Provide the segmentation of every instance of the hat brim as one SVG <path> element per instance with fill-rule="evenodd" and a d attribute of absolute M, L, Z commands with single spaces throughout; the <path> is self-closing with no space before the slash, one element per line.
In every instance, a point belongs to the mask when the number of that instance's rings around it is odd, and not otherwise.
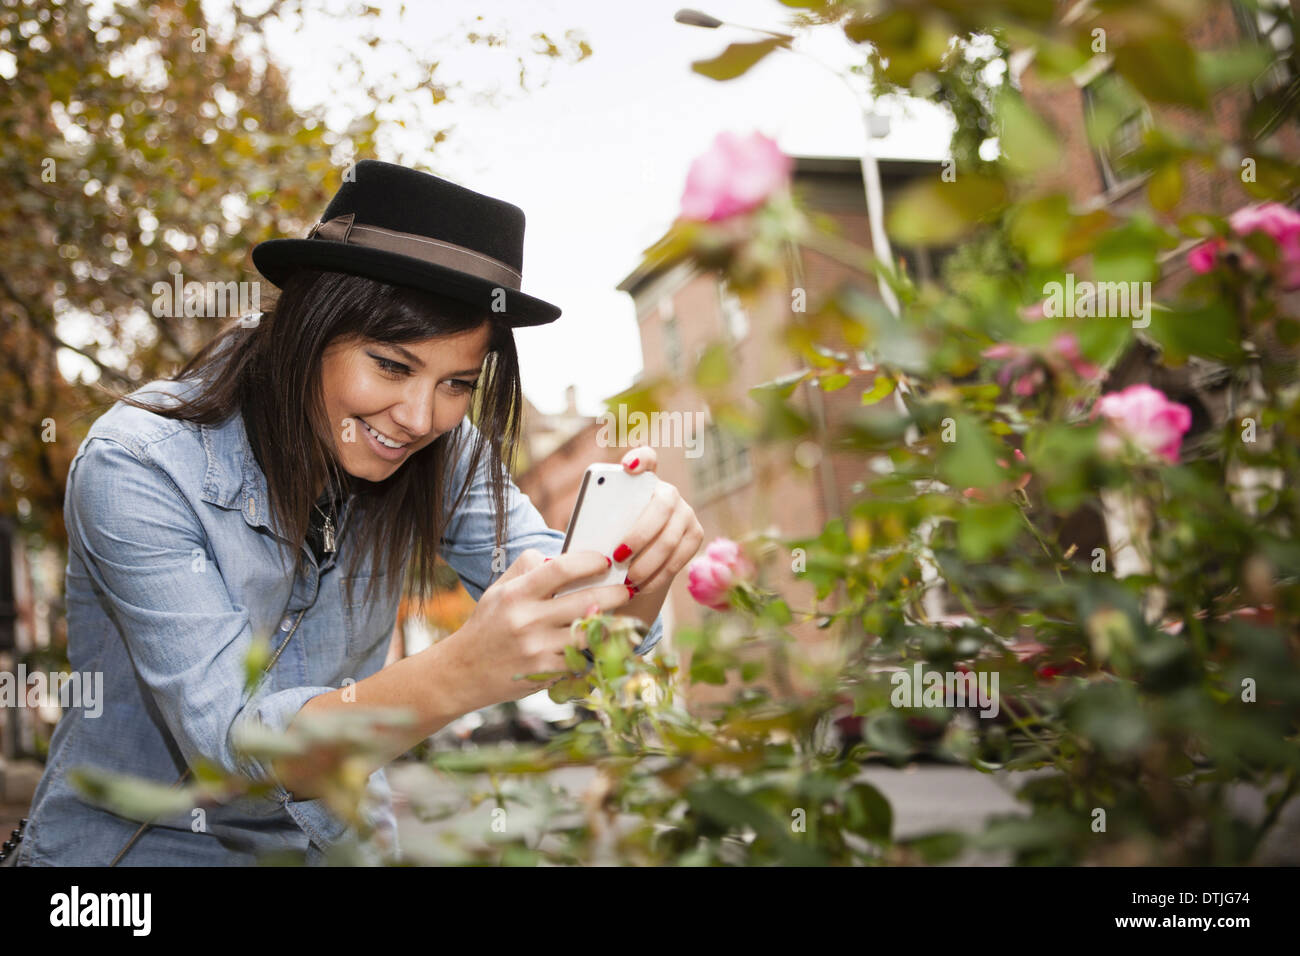
<path fill-rule="evenodd" d="M 279 288 L 297 268 L 311 267 L 353 274 L 445 295 L 468 304 L 480 306 L 495 320 L 502 320 L 513 326 L 535 326 L 555 321 L 562 312 L 557 306 L 532 296 L 459 271 L 388 251 L 323 239 L 271 239 L 258 244 L 252 250 L 253 264 L 264 277 Z"/>

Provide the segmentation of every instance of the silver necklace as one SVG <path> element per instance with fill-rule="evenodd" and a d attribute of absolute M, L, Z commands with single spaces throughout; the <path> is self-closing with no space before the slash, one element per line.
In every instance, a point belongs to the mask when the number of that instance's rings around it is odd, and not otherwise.
<path fill-rule="evenodd" d="M 319 506 L 314 504 L 314 506 L 324 519 L 323 536 L 323 548 L 326 553 L 331 553 L 335 551 L 335 533 L 333 517 L 325 513 Z"/>

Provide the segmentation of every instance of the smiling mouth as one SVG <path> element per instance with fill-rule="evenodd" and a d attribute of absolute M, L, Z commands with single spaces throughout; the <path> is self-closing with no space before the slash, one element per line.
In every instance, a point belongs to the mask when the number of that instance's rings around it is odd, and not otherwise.
<path fill-rule="evenodd" d="M 378 442 L 386 447 L 396 449 L 407 447 L 408 443 L 398 443 L 384 435 L 372 427 L 358 416 L 354 416 Z"/>

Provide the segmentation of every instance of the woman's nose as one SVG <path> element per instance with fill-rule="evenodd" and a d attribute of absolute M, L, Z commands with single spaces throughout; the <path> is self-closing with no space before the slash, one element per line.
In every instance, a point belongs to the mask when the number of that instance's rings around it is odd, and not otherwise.
<path fill-rule="evenodd" d="M 433 397 L 420 399 L 417 404 L 405 403 L 394 408 L 391 413 L 391 417 L 395 424 L 402 428 L 413 441 L 420 441 L 434 429 L 436 416 Z"/>

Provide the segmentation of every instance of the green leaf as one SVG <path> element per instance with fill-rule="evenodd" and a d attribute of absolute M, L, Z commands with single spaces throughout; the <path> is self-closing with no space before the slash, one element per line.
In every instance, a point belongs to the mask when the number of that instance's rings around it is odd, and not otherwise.
<path fill-rule="evenodd" d="M 722 386 L 732 379 L 732 371 L 729 347 L 720 343 L 714 343 L 705 348 L 700 356 L 695 369 L 694 383 L 701 388 L 710 388 Z"/>
<path fill-rule="evenodd" d="M 995 463 L 1000 454 L 1000 448 L 977 419 L 957 412 L 952 417 L 955 427 L 952 442 L 938 441 L 938 472 L 941 479 L 950 486 L 959 490 L 968 487 L 985 488 L 993 486 L 1006 478 L 1006 472 Z"/>
<path fill-rule="evenodd" d="M 857 783 L 850 787 L 843 797 L 843 810 L 845 825 L 850 831 L 879 842 L 887 842 L 891 839 L 893 819 L 892 809 L 888 801 L 878 789 L 867 783 Z"/>
<path fill-rule="evenodd" d="M 563 703 L 570 700 L 584 698 L 589 691 L 590 685 L 585 677 L 573 677 L 560 680 L 548 688 L 548 696 L 554 703 Z"/>
<path fill-rule="evenodd" d="M 1098 434 L 1101 428 L 1100 422 L 1075 424 L 1063 423 L 1047 423 L 1026 435 L 1024 450 L 1031 469 L 1046 489 L 1046 495 L 1053 505 L 1071 511 L 1082 499 L 1097 494 L 1090 486 L 1089 462 L 1096 456 Z"/>
<path fill-rule="evenodd" d="M 838 373 L 831 374 L 819 377 L 818 384 L 824 392 L 836 391 L 846 386 L 852 381 L 852 377 L 846 374 Z"/>
<path fill-rule="evenodd" d="M 1216 90 L 1254 80 L 1268 67 L 1273 58 L 1273 51 L 1260 43 L 1229 48 L 1220 47 L 1196 51 L 1197 71 L 1202 83 L 1207 89 Z"/>
<path fill-rule="evenodd" d="M 641 383 L 605 400 L 606 408 L 614 418 L 618 418 L 620 405 L 625 406 L 625 414 L 629 417 L 635 412 L 640 412 L 648 416 L 664 408 L 665 404 L 659 393 L 670 385 L 666 380 L 658 379 Z"/>
<path fill-rule="evenodd" d="M 764 607 L 762 614 L 763 618 L 781 626 L 789 624 L 792 619 L 789 607 L 785 600 L 776 597 Z"/>
<path fill-rule="evenodd" d="M 1195 52 L 1184 37 L 1169 33 L 1136 37 L 1114 49 L 1114 68 L 1144 96 L 1153 101 L 1204 109 L 1208 102 L 1200 81 Z"/>
<path fill-rule="evenodd" d="M 541 672 L 523 675 L 521 679 L 532 682 L 554 681 L 564 676 L 568 672 L 562 671 L 556 671 L 554 672 Z"/>
<path fill-rule="evenodd" d="M 685 795 L 692 813 L 727 831 L 737 831 L 748 826 L 780 855 L 780 863 L 796 866 L 823 865 L 826 861 L 822 852 L 791 837 L 788 820 L 780 819 L 762 805 L 754 795 L 738 793 L 721 780 L 691 785 Z"/>
<path fill-rule="evenodd" d="M 865 406 L 877 403 L 892 393 L 896 386 L 896 381 L 887 375 L 881 374 L 876 376 L 875 380 L 871 388 L 862 392 L 861 404 Z"/>
<path fill-rule="evenodd" d="M 1036 111 L 1029 107 L 1018 92 L 1004 85 L 996 96 L 995 105 L 999 120 L 999 145 L 1005 164 L 1018 175 L 1030 175 L 1039 170 L 1055 165 L 1060 159 L 1059 137 Z"/>
<path fill-rule="evenodd" d="M 721 54 L 711 59 L 695 61 L 690 65 L 693 71 L 718 81 L 731 80 L 742 75 L 779 46 L 789 46 L 789 41 L 777 38 L 770 38 L 754 42 L 730 44 Z"/>
<path fill-rule="evenodd" d="M 1073 218 L 1069 209 L 1069 199 L 1063 194 L 1057 193 L 1015 205 L 1009 217 L 1010 239 L 1032 265 L 1049 266 L 1061 262 L 1065 257 L 1067 240 L 1073 224 Z"/>
<path fill-rule="evenodd" d="M 244 669 L 245 691 L 251 690 L 256 684 L 271 658 L 270 641 L 264 637 L 257 637 L 250 644 L 244 659 Z"/>
<path fill-rule="evenodd" d="M 703 683 L 721 686 L 726 684 L 726 668 L 724 663 L 721 659 L 709 652 L 697 651 L 691 658 L 690 676 L 693 683 Z"/>
<path fill-rule="evenodd" d="M 1067 724 L 1080 735 L 1090 740 L 1103 751 L 1112 757 L 1124 757 L 1139 751 L 1151 736 L 1150 724 L 1140 705 L 1135 687 L 1128 683 L 1105 683 L 1088 686 L 1066 705 L 1065 716 Z"/>
<path fill-rule="evenodd" d="M 810 369 L 805 369 L 781 376 L 774 380 L 751 387 L 749 394 L 756 399 L 763 394 L 774 394 L 782 398 L 789 398 L 801 382 L 814 372 Z"/>
<path fill-rule="evenodd" d="M 571 671 L 584 671 L 589 665 L 589 663 L 579 649 L 573 645 L 569 645 L 564 648 L 564 656 L 566 664 Z"/>
<path fill-rule="evenodd" d="M 801 438 L 812 431 L 812 423 L 775 391 L 767 389 L 755 389 L 750 391 L 761 412 L 760 429 L 756 437 L 761 442 L 781 441 Z"/>
<path fill-rule="evenodd" d="M 1005 502 L 971 505 L 961 512 L 958 519 L 958 545 L 964 555 L 973 560 L 983 560 L 1015 539 L 1022 527 L 1019 510 L 1016 506 Z"/>
<path fill-rule="evenodd" d="M 1180 167 L 1177 162 L 1170 162 L 1157 166 L 1147 184 L 1148 197 L 1154 209 L 1167 212 L 1176 207 L 1181 199 L 1183 190 L 1183 180 Z"/>
<path fill-rule="evenodd" d="M 502 865 L 507 866 L 533 867 L 537 866 L 541 859 L 541 854 L 525 846 L 511 845 L 505 848 L 502 855 Z"/>
<path fill-rule="evenodd" d="M 1093 249 L 1093 270 L 1096 282 L 1154 282 L 1159 279 L 1160 269 L 1157 259 L 1161 245 L 1161 230 L 1148 220 L 1134 219 L 1099 236 Z"/>
<path fill-rule="evenodd" d="M 950 861 L 960 855 L 966 848 L 969 838 L 959 831 L 944 831 L 925 835 L 906 841 L 900 841 L 899 845 L 917 852 L 927 864 L 933 865 Z"/>
<path fill-rule="evenodd" d="M 192 788 L 173 789 L 171 785 L 158 783 L 89 766 L 72 768 L 67 775 L 69 782 L 90 801 L 122 816 L 143 822 L 155 817 L 187 812 L 198 804 L 198 797 Z"/>
<path fill-rule="evenodd" d="M 919 245 L 940 245 L 952 242 L 973 230 L 978 224 L 994 215 L 1007 201 L 1007 186 L 1001 179 L 973 173 L 959 173 L 953 182 L 944 182 L 937 175 L 909 185 L 902 190 L 888 211 L 888 232 L 899 243 Z"/>
<path fill-rule="evenodd" d="M 1242 355 L 1238 322 L 1226 303 L 1219 299 L 1200 308 L 1183 311 L 1153 310 L 1147 334 L 1163 348 L 1165 362 L 1175 365 L 1182 364 L 1192 355 L 1229 362 L 1237 361 Z"/>
<path fill-rule="evenodd" d="M 939 70 L 954 32 L 951 22 L 943 12 L 927 8 L 909 9 L 896 6 L 867 16 L 856 16 L 845 23 L 845 34 L 855 43 L 869 42 L 875 46 L 884 61 L 883 74 L 888 81 L 906 86 L 918 72 Z"/>
<path fill-rule="evenodd" d="M 902 715 L 895 710 L 873 715 L 867 720 L 864 732 L 864 741 L 871 747 L 896 760 L 905 759 L 911 755 L 912 741 Z"/>

